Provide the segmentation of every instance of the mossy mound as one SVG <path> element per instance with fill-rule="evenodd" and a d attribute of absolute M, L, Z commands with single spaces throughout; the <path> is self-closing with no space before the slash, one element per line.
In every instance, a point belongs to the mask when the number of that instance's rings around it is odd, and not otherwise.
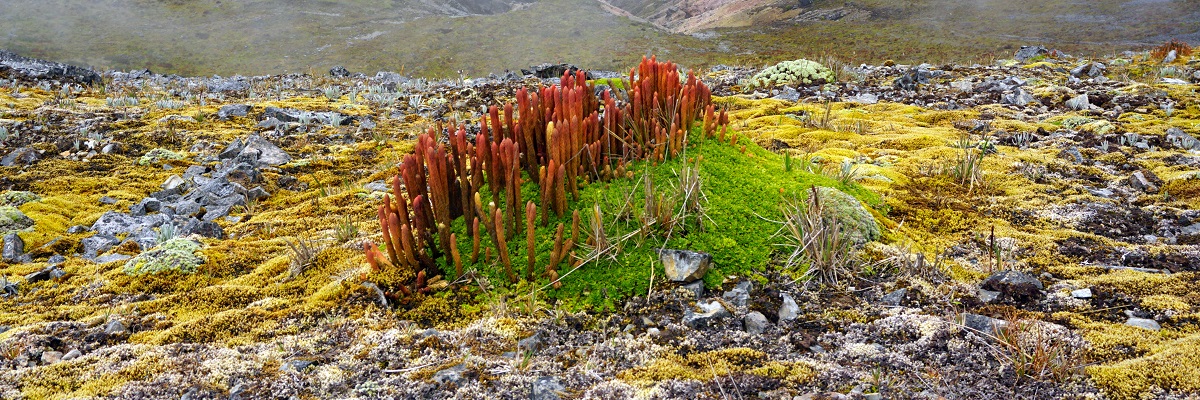
<path fill-rule="evenodd" d="M 198 242 L 187 238 L 173 238 L 150 249 L 127 261 L 123 271 L 128 275 L 134 275 L 155 274 L 166 271 L 176 271 L 187 274 L 194 273 L 199 265 L 204 264 L 204 259 L 197 254 L 203 246 Z"/>
<path fill-rule="evenodd" d="M 166 149 L 160 148 L 156 148 L 149 151 L 137 160 L 137 164 L 142 166 L 149 165 L 155 165 L 166 161 L 175 160 L 179 160 L 183 158 L 182 154 Z"/>
<path fill-rule="evenodd" d="M 819 187 L 817 192 L 823 205 L 826 218 L 836 218 L 850 239 L 860 246 L 880 238 L 881 232 L 878 224 L 873 215 L 863 206 L 862 202 L 850 195 L 830 187 Z"/>
<path fill-rule="evenodd" d="M 0 206 L 0 233 L 6 233 L 12 231 L 25 229 L 34 225 L 34 221 L 27 216 L 14 206 Z"/>
<path fill-rule="evenodd" d="M 6 191 L 0 194 L 0 206 L 7 206 L 18 207 L 26 203 L 39 200 L 42 198 L 38 195 L 28 191 Z"/>
<path fill-rule="evenodd" d="M 805 85 L 822 84 L 836 81 L 833 71 L 817 62 L 803 59 L 789 61 L 781 62 L 763 70 L 748 80 L 746 86 L 753 87 L 769 87 L 800 84 Z"/>

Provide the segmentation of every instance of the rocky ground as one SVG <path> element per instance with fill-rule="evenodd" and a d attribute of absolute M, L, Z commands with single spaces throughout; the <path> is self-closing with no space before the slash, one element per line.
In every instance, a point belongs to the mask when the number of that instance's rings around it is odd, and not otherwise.
<path fill-rule="evenodd" d="M 702 282 L 656 283 L 648 293 L 621 299 L 613 310 L 578 309 L 531 289 L 468 278 L 414 306 L 390 305 L 358 278 L 366 267 L 361 244 L 381 239 L 374 212 L 401 157 L 411 151 L 413 137 L 438 121 L 475 121 L 484 107 L 506 101 L 519 87 L 553 83 L 563 67 L 543 66 L 510 76 L 433 81 L 386 73 L 367 76 L 336 68 L 327 75 L 189 78 L 142 72 L 97 72 L 0 53 L 0 231 L 4 234 L 0 310 L 0 398 L 300 398 L 997 398 L 1194 398 L 1200 390 L 1200 345 L 1200 140 L 1200 61 L 1177 55 L 1167 60 L 1143 52 L 1087 61 L 1036 47 L 992 65 L 871 65 L 840 67 L 834 83 L 749 89 L 743 83 L 756 69 L 720 66 L 702 73 L 739 134 L 808 170 L 864 186 L 884 200 L 869 212 L 884 230 L 881 239 L 857 247 L 853 278 L 834 284 L 806 283 L 774 265 L 706 287 Z M 596 70 L 594 79 L 620 77 Z"/>

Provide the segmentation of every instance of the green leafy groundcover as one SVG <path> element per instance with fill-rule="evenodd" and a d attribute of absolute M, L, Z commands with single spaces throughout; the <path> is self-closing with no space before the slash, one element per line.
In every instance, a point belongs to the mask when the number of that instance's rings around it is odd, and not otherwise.
<path fill-rule="evenodd" d="M 710 139 L 706 142 L 691 144 L 684 155 L 662 163 L 636 162 L 629 167 L 631 177 L 596 183 L 581 188 L 579 200 L 570 203 L 572 210 L 579 210 L 581 217 L 581 241 L 586 241 L 587 222 L 593 206 L 599 204 L 608 236 L 615 239 L 637 230 L 641 225 L 636 217 L 644 205 L 644 174 L 649 174 L 657 193 L 672 193 L 679 182 L 684 160 L 700 156 L 702 190 L 707 200 L 702 229 L 693 222 L 675 229 L 668 239 L 660 232 L 624 241 L 620 251 L 572 270 L 565 262 L 559 265 L 563 286 L 559 289 L 546 288 L 545 294 L 570 309 L 608 309 L 627 296 L 648 292 L 652 273 L 657 285 L 662 283 L 663 267 L 655 252 L 657 248 L 685 249 L 711 253 L 714 264 L 704 280 L 712 288 L 729 275 L 746 276 L 767 266 L 778 241 L 771 236 L 779 229 L 780 203 L 783 199 L 805 198 L 811 186 L 825 186 L 837 188 L 872 206 L 880 204 L 878 196 L 857 185 L 845 185 L 828 177 L 797 171 L 785 171 L 783 158 L 744 139 L 736 146 Z M 483 249 L 495 247 L 486 234 L 481 240 L 480 262 L 470 265 L 472 245 L 466 222 L 460 217 L 452 228 L 457 234 L 465 270 L 476 269 L 493 283 L 506 282 L 504 267 L 494 255 L 490 261 L 484 261 Z M 556 224 L 563 223 L 568 236 L 572 227 L 569 212 L 562 219 L 552 216 L 547 227 L 540 226 L 540 207 L 536 236 L 535 286 L 540 289 L 550 283 L 542 274 L 552 251 Z M 514 271 L 522 277 L 527 266 L 526 235 L 521 232 L 507 239 Z M 538 202 L 537 188 L 527 177 L 521 200 Z M 617 218 L 615 214 L 628 199 L 634 217 Z M 587 247 L 577 246 L 574 252 L 581 257 L 588 253 Z M 442 264 L 447 276 L 453 276 L 453 266 Z M 485 199 L 491 197 L 485 187 L 481 194 Z M 530 291 L 529 284 L 513 291 Z"/>

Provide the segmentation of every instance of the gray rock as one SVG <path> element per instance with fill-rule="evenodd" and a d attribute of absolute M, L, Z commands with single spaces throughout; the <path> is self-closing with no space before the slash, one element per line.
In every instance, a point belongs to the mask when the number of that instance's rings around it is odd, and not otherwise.
<path fill-rule="evenodd" d="M 529 351 L 535 353 L 540 350 L 543 344 L 542 333 L 539 331 L 528 337 L 518 341 L 518 348 L 522 351 Z"/>
<path fill-rule="evenodd" d="M 751 334 L 762 334 L 770 324 L 767 318 L 761 313 L 756 311 L 748 312 L 743 319 L 745 331 Z"/>
<path fill-rule="evenodd" d="M 310 366 L 315 363 L 310 360 L 295 359 L 287 362 L 282 366 L 281 366 L 280 370 L 285 371 L 303 372 Z"/>
<path fill-rule="evenodd" d="M 83 257 L 89 259 L 95 259 L 98 255 L 104 253 L 121 242 L 114 235 L 98 234 L 81 240 L 81 245 L 83 249 Z"/>
<path fill-rule="evenodd" d="M 69 361 L 79 357 L 83 355 L 82 354 L 78 349 L 72 349 L 63 356 L 62 359 L 64 361 Z"/>
<path fill-rule="evenodd" d="M 711 301 L 709 302 L 697 302 L 695 310 L 690 309 L 686 310 L 682 322 L 686 325 L 696 329 L 709 326 L 718 320 L 731 317 L 732 315 L 719 301 Z"/>
<path fill-rule="evenodd" d="M 1032 95 L 1020 88 L 1015 88 L 1011 94 L 1006 94 L 1002 96 L 1001 101 L 1002 104 L 1007 104 L 1011 105 L 1024 106 L 1032 102 L 1035 100 Z"/>
<path fill-rule="evenodd" d="M 256 153 L 258 165 L 262 165 L 275 166 L 285 164 L 291 160 L 290 156 L 277 146 L 258 135 L 250 135 L 244 142 L 240 143 L 235 140 L 240 148 L 235 156 L 250 153 Z M 222 156 L 227 155 L 228 149 L 220 154 Z M 231 144 L 231 148 L 236 145 Z"/>
<path fill-rule="evenodd" d="M 229 93 L 244 92 L 250 89 L 250 85 L 244 77 L 238 76 L 232 76 L 234 77 L 226 78 L 215 77 L 206 82 L 206 86 L 210 92 L 222 92 Z"/>
<path fill-rule="evenodd" d="M 1163 64 L 1168 64 L 1174 62 L 1178 57 L 1176 50 L 1172 50 L 1168 52 L 1168 54 L 1164 57 L 1163 62 Z"/>
<path fill-rule="evenodd" d="M 565 391 L 565 387 L 554 377 L 543 376 L 538 378 L 532 385 L 531 391 L 530 400 L 559 400 L 561 392 Z"/>
<path fill-rule="evenodd" d="M 1078 66 L 1070 71 L 1070 74 L 1075 77 L 1080 78 L 1090 77 L 1092 78 L 1103 75 L 1106 70 L 1106 66 L 1104 64 L 1095 62 L 1090 62 Z"/>
<path fill-rule="evenodd" d="M 1071 291 L 1071 296 L 1075 298 L 1082 299 L 1089 299 L 1093 297 L 1093 294 L 1090 288 L 1084 288 Z"/>
<path fill-rule="evenodd" d="M 90 231 L 90 228 L 86 226 L 79 225 L 75 225 L 68 228 L 67 231 L 68 234 L 76 234 L 88 232 Z"/>
<path fill-rule="evenodd" d="M 247 116 L 250 109 L 250 106 L 246 104 L 229 104 L 221 107 L 217 113 L 217 117 L 221 120 L 227 120 L 231 117 L 243 117 Z"/>
<path fill-rule="evenodd" d="M 30 257 L 26 254 L 24 249 L 25 243 L 16 232 L 5 235 L 3 239 L 2 254 L 0 254 L 0 258 L 5 262 L 17 264 L 24 263 L 31 261 Z"/>
<path fill-rule="evenodd" d="M 175 191 L 173 192 L 180 193 L 185 192 L 188 186 L 188 181 L 178 175 L 172 175 L 162 184 L 159 186 L 164 190 Z"/>
<path fill-rule="evenodd" d="M 1166 138 L 1168 143 L 1178 148 L 1192 150 L 1200 150 L 1200 140 L 1199 140 L 1177 127 L 1171 127 L 1166 132 Z"/>
<path fill-rule="evenodd" d="M 343 66 L 333 66 L 329 71 L 329 76 L 336 78 L 346 78 L 351 76 L 351 73 Z"/>
<path fill-rule="evenodd" d="M 224 239 L 225 235 L 221 226 L 211 221 L 202 221 L 192 218 L 179 230 L 183 236 L 195 234 L 205 237 L 219 239 Z"/>
<path fill-rule="evenodd" d="M 1086 110 L 1090 108 L 1090 103 L 1087 94 L 1080 94 L 1080 95 L 1066 101 L 1065 105 L 1068 109 L 1079 111 Z"/>
<path fill-rule="evenodd" d="M 773 99 L 775 99 L 793 102 L 800 100 L 801 94 L 797 90 L 789 86 L 785 86 L 772 96 Z"/>
<path fill-rule="evenodd" d="M 958 316 L 958 320 L 962 325 L 979 332 L 990 335 L 994 334 L 997 330 L 1007 326 L 1008 322 L 1006 321 L 972 313 L 963 313 Z"/>
<path fill-rule="evenodd" d="M 1137 171 L 1132 174 L 1129 179 L 1130 186 L 1137 190 L 1147 193 L 1157 193 L 1159 188 L 1141 171 Z"/>
<path fill-rule="evenodd" d="M 999 301 L 1001 296 L 1001 292 L 981 289 L 979 289 L 978 294 L 979 300 L 984 303 L 987 304 L 993 303 Z"/>
<path fill-rule="evenodd" d="M 908 292 L 907 288 L 902 288 L 894 291 L 884 296 L 880 300 L 883 305 L 898 306 L 903 303 Z"/>
<path fill-rule="evenodd" d="M 562 77 L 564 73 L 569 71 L 573 73 L 581 69 L 571 64 L 552 64 L 544 63 L 538 65 L 532 66 L 528 69 L 522 69 L 521 73 L 527 76 L 531 75 L 541 79 L 557 79 Z M 587 79 L 594 79 L 589 72 Z"/>
<path fill-rule="evenodd" d="M 92 226 L 91 230 L 100 234 L 114 236 L 122 235 L 128 233 L 133 230 L 134 225 L 138 224 L 138 220 L 126 214 L 112 211 L 104 213 Z"/>
<path fill-rule="evenodd" d="M 779 321 L 791 321 L 798 318 L 800 309 L 793 297 L 786 293 L 782 294 L 782 303 L 778 313 Z"/>
<path fill-rule="evenodd" d="M 108 254 L 96 258 L 92 261 L 97 264 L 103 264 L 120 261 L 130 260 L 131 256 L 123 254 Z"/>
<path fill-rule="evenodd" d="M 31 164 L 40 159 L 40 155 L 38 151 L 32 148 L 26 147 L 22 147 L 14 150 L 0 159 L 0 166 L 9 167 L 20 165 L 23 166 Z"/>
<path fill-rule="evenodd" d="M 672 281 L 679 282 L 689 282 L 701 279 L 708 270 L 712 259 L 711 255 L 706 253 L 683 250 L 661 249 L 658 252 L 662 263 L 663 261 L 666 277 Z"/>
<path fill-rule="evenodd" d="M 364 185 L 364 189 L 370 192 L 382 192 L 386 193 L 391 191 L 391 186 L 383 180 L 371 182 Z"/>
<path fill-rule="evenodd" d="M 0 70 L 7 78 L 34 81 L 60 81 L 71 82 L 86 86 L 97 84 L 102 82 L 100 75 L 93 70 L 84 67 L 24 57 L 10 51 L 0 50 Z"/>
<path fill-rule="evenodd" d="M 257 200 L 269 197 L 269 193 L 261 187 L 255 187 L 247 191 L 245 195 L 246 198 L 252 200 Z"/>
<path fill-rule="evenodd" d="M 1153 331 L 1157 331 L 1161 329 L 1161 327 L 1159 323 L 1152 319 L 1133 317 L 1129 317 L 1125 324 L 1131 326 L 1145 329 Z"/>
<path fill-rule="evenodd" d="M 705 288 L 704 283 L 701 279 L 696 281 L 682 286 L 681 287 L 694 293 L 696 299 L 699 299 L 704 296 L 705 292 Z"/>
<path fill-rule="evenodd" d="M 181 200 L 173 204 L 169 204 L 167 208 L 171 209 L 174 215 L 181 216 L 194 216 L 201 210 L 202 206 L 197 202 L 190 200 Z"/>
<path fill-rule="evenodd" d="M 34 283 L 46 280 L 55 279 L 59 278 L 65 275 L 65 272 L 56 266 L 48 266 L 39 271 L 28 274 L 24 277 L 27 284 L 28 283 Z"/>
<path fill-rule="evenodd" d="M 1003 298 L 1019 302 L 1024 302 L 1039 299 L 1042 295 L 1043 284 L 1036 278 L 1025 272 L 1010 270 L 996 272 L 981 282 L 980 288 L 986 290 L 996 291 L 1001 293 Z"/>
<path fill-rule="evenodd" d="M 750 292 L 752 289 L 752 285 L 748 280 L 740 282 L 732 289 L 723 293 L 722 298 L 729 303 L 740 309 L 747 307 L 750 296 Z"/>
<path fill-rule="evenodd" d="M 55 254 L 48 258 L 47 263 L 50 265 L 57 265 L 61 264 L 67 260 L 64 256 L 57 254 Z"/>
<path fill-rule="evenodd" d="M 0 206 L 0 233 L 21 230 L 28 228 L 34 225 L 34 221 L 28 217 L 15 207 L 9 206 Z"/>
<path fill-rule="evenodd" d="M 41 362 L 44 364 L 53 364 L 62 361 L 63 353 L 58 351 L 44 351 L 41 355 Z"/>
<path fill-rule="evenodd" d="M 19 292 L 19 284 L 15 282 L 8 282 L 6 278 L 0 276 L 0 295 L 6 298 L 10 297 L 14 297 L 18 296 Z M 0 326 L 0 334 L 8 330 L 8 326 Z"/>
<path fill-rule="evenodd" d="M 464 379 L 461 373 L 465 372 L 465 364 L 459 364 L 452 367 L 441 370 L 433 375 L 432 380 L 440 385 L 454 385 L 455 388 L 463 385 Z"/>
<path fill-rule="evenodd" d="M 112 319 L 105 325 L 104 333 L 110 335 L 122 335 L 128 332 L 126 326 L 118 319 Z"/>
<path fill-rule="evenodd" d="M 877 95 L 869 93 L 862 93 L 857 95 L 851 96 L 844 99 L 847 102 L 852 102 L 864 104 L 869 105 L 878 103 L 879 100 Z"/>
<path fill-rule="evenodd" d="M 158 199 L 151 197 L 146 197 L 137 204 L 130 206 L 130 215 L 134 217 L 139 217 L 154 212 L 158 212 L 161 208 L 162 203 Z"/>
<path fill-rule="evenodd" d="M 1025 62 L 1037 56 L 1049 54 L 1048 49 L 1042 46 L 1021 46 L 1019 50 L 1015 54 L 1014 58 L 1021 62 Z"/>
<path fill-rule="evenodd" d="M 104 196 L 99 199 L 100 204 L 109 205 L 115 204 L 119 201 L 116 199 L 108 196 Z"/>

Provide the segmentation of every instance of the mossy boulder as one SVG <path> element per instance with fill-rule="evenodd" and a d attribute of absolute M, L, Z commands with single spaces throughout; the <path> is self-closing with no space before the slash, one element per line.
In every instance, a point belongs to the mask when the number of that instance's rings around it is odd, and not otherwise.
<path fill-rule="evenodd" d="M 188 274 L 194 273 L 198 267 L 206 261 L 198 253 L 202 247 L 201 243 L 187 238 L 175 238 L 166 241 L 147 251 L 127 261 L 123 271 L 128 275 L 135 275 L 154 274 L 165 271 L 172 270 Z"/>
<path fill-rule="evenodd" d="M 1095 120 L 1090 118 L 1077 116 L 1072 116 L 1062 120 L 1062 127 L 1067 129 L 1078 130 L 1082 132 L 1092 133 L 1103 136 L 1114 132 L 1116 128 L 1112 123 L 1102 120 Z"/>
<path fill-rule="evenodd" d="M 750 78 L 747 86 L 754 87 L 766 86 L 765 87 L 796 84 L 811 85 L 833 82 L 835 78 L 833 72 L 828 68 L 816 62 L 804 59 L 785 61 L 767 68 Z"/>
<path fill-rule="evenodd" d="M 0 207 L 0 233 L 4 233 L 24 229 L 34 225 L 34 221 L 28 217 L 15 207 L 5 205 Z"/>
<path fill-rule="evenodd" d="M 858 199 L 835 188 L 827 187 L 817 187 L 817 193 L 824 208 L 825 218 L 837 218 L 848 238 L 854 242 L 857 247 L 878 239 L 881 234 L 879 226 L 873 216 Z"/>
<path fill-rule="evenodd" d="M 173 151 L 161 148 L 155 148 L 144 154 L 137 162 L 138 165 L 155 165 L 167 160 L 179 160 L 184 157 L 180 154 Z"/>
<path fill-rule="evenodd" d="M 29 202 L 40 200 L 40 196 L 34 193 L 27 191 L 6 191 L 0 194 L 0 205 L 3 205 L 17 207 Z"/>

